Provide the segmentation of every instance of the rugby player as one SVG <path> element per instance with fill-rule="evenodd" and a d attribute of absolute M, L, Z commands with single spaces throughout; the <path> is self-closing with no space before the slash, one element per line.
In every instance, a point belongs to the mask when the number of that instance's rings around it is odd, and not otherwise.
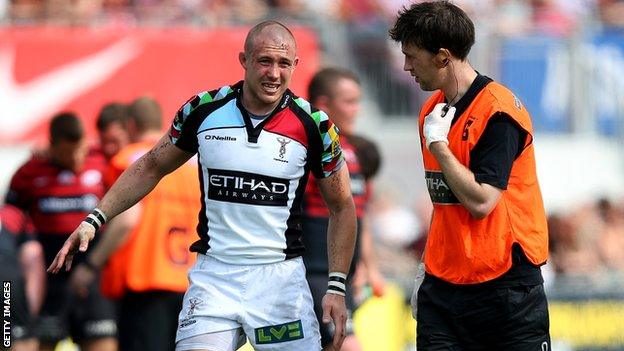
<path fill-rule="evenodd" d="M 309 171 L 318 178 L 318 184 L 330 210 L 328 237 L 329 249 L 329 281 L 323 304 L 323 322 L 333 321 L 336 331 L 332 345 L 339 349 L 345 337 L 346 309 L 345 304 L 346 278 L 354 248 L 356 220 L 355 210 L 336 128 L 328 116 L 291 92 L 288 88 L 292 74 L 299 61 L 294 37 L 288 28 L 276 21 L 265 21 L 251 28 L 238 59 L 245 72 L 243 81 L 192 97 L 177 113 L 170 131 L 148 152 L 123 173 L 95 209 L 71 235 L 49 268 L 49 272 L 59 272 L 63 266 L 70 268 L 76 251 L 85 251 L 101 225 L 135 204 L 155 187 L 159 180 L 197 154 L 202 195 L 197 231 L 200 239 L 190 247 L 198 254 L 196 263 L 189 273 L 190 286 L 186 293 L 178 324 L 176 350 L 228 351 L 237 349 L 247 335 L 256 350 L 320 350 L 320 336 L 302 259 L 301 224 L 301 202 Z"/>

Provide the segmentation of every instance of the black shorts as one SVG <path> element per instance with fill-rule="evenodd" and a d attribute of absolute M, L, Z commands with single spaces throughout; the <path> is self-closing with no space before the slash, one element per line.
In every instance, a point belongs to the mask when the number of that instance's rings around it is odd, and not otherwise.
<path fill-rule="evenodd" d="M 84 298 L 77 295 L 72 290 L 66 277 L 60 276 L 48 275 L 47 294 L 40 314 L 37 329 L 40 340 L 44 344 L 54 343 L 69 336 L 79 343 L 106 337 L 117 337 L 116 308 L 114 302 L 102 296 L 99 290 L 99 279 L 89 286 L 88 295 Z"/>
<path fill-rule="evenodd" d="M 417 329 L 417 349 L 422 350 L 540 350 L 550 351 L 549 321 L 547 301 L 542 284 L 529 286 L 480 288 L 472 289 L 465 287 L 456 287 L 426 278 L 418 292 Z"/>
<path fill-rule="evenodd" d="M 181 309 L 184 293 L 164 291 L 150 291 L 141 293 L 129 292 L 121 299 L 119 325 L 120 329 L 119 338 L 120 350 L 129 351 L 141 351 L 145 350 L 156 351 L 170 351 L 175 349 L 175 340 L 177 329 L 178 316 Z"/>
<path fill-rule="evenodd" d="M 322 346 L 325 347 L 333 342 L 334 328 L 331 322 L 326 324 L 322 322 L 323 311 L 322 308 L 322 300 L 327 291 L 328 281 L 328 275 L 323 273 L 308 273 L 306 276 L 312 295 L 314 303 L 314 309 L 320 328 Z M 345 297 L 348 319 L 346 325 L 346 334 L 350 335 L 354 333 L 352 316 L 357 307 L 354 301 L 352 291 L 348 283 L 347 286 L 347 293 Z"/>

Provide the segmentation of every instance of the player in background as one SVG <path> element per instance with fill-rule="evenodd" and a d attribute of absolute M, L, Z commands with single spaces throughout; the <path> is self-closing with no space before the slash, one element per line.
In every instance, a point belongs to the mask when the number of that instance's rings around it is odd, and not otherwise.
<path fill-rule="evenodd" d="M 95 206 L 104 193 L 103 175 L 106 166 L 100 157 L 89 155 L 82 124 L 76 115 L 68 112 L 54 116 L 50 124 L 50 145 L 45 155 L 36 155 L 19 168 L 12 178 L 6 200 L 7 204 L 15 206 L 27 213 L 32 220 L 39 241 L 43 248 L 46 265 L 51 264 L 56 254 L 73 229 Z M 39 334 L 42 350 L 53 350 L 55 344 L 60 340 L 70 336 L 80 345 L 82 350 L 113 351 L 117 349 L 115 313 L 113 303 L 101 296 L 97 282 L 91 285 L 87 296 L 75 296 L 68 283 L 69 273 L 64 271 L 61 275 L 47 275 L 47 289 L 37 328 Z M 83 262 L 83 256 L 77 256 L 77 263 Z"/>
<path fill-rule="evenodd" d="M 355 74 L 347 70 L 339 68 L 325 68 L 315 74 L 308 87 L 308 96 L 312 104 L 328 114 L 336 124 L 340 131 L 340 141 L 349 173 L 351 190 L 356 208 L 358 234 L 353 258 L 350 269 L 351 275 L 358 276 L 347 289 L 346 302 L 348 310 L 347 336 L 341 350 L 361 350 L 361 346 L 354 335 L 351 317 L 357 306 L 353 296 L 364 293 L 364 285 L 371 284 L 378 293 L 382 291 L 384 283 L 375 263 L 371 237 L 365 219 L 366 206 L 370 198 L 372 185 L 370 180 L 379 169 L 379 155 L 374 144 L 361 137 L 355 136 L 355 123 L 360 109 L 361 91 L 360 82 Z M 304 262 L 306 266 L 306 275 L 314 301 L 314 307 L 320 326 L 323 347 L 330 350 L 333 337 L 333 330 L 330 324 L 322 323 L 322 299 L 328 282 L 327 237 L 327 230 L 329 222 L 329 211 L 324 201 L 315 178 L 310 175 L 304 197 L 304 214 L 302 220 L 304 234 L 303 240 L 306 250 L 304 254 Z M 356 138 L 359 144 L 369 152 L 365 160 L 358 156 L 356 148 L 351 142 L 351 138 Z"/>
<path fill-rule="evenodd" d="M 42 247 L 35 239 L 35 234 L 29 219 L 22 211 L 10 205 L 5 205 L 0 210 L 0 279 L 4 282 L 11 282 L 11 351 L 38 351 L 39 345 L 36 330 L 36 319 L 41 308 L 45 292 L 45 266 Z"/>
<path fill-rule="evenodd" d="M 264 21 L 250 30 L 238 58 L 245 73 L 243 81 L 194 96 L 178 110 L 168 135 L 163 136 L 153 148 L 129 167 L 68 239 L 48 270 L 54 273 L 70 268 L 76 253 L 85 251 L 101 225 L 134 205 L 150 192 L 162 178 L 197 154 L 202 195 L 197 232 L 200 238 L 190 248 L 199 255 L 189 274 L 190 282 L 179 317 L 175 350 L 198 350 L 225 351 L 236 350 L 248 337 L 256 350 L 320 350 L 320 336 L 302 259 L 301 226 L 301 200 L 309 171 L 316 176 L 331 213 L 328 235 L 330 279 L 324 299 L 324 322 L 333 321 L 336 328 L 334 346 L 339 349 L 345 337 L 346 310 L 345 305 L 346 277 L 354 248 L 356 216 L 337 131 L 328 116 L 292 93 L 288 88 L 292 74 L 299 61 L 294 37 L 287 27 L 277 21 Z"/>
<path fill-rule="evenodd" d="M 96 122 L 96 128 L 98 132 L 99 144 L 99 151 L 104 157 L 108 161 L 124 147 L 129 143 L 129 137 L 126 122 L 128 118 L 128 105 L 121 103 L 116 102 L 110 103 L 103 106 L 98 115 Z"/>
<path fill-rule="evenodd" d="M 133 207 L 122 213 L 109 223 L 100 241 L 87 255 L 91 266 L 79 265 L 73 270 L 72 285 L 77 292 L 85 292 L 100 269 L 104 268 L 102 275 L 102 289 L 105 296 L 119 300 L 119 344 L 121 350 L 131 351 L 135 350 L 166 351 L 174 349 L 178 314 L 182 306 L 183 297 L 188 285 L 187 274 L 195 259 L 187 249 L 196 239 L 197 214 L 200 210 L 200 196 L 197 164 L 191 160 L 161 180 L 154 190 Z M 162 113 L 157 101 L 143 96 L 129 105 L 127 127 L 131 143 L 112 158 L 107 183 L 112 184 L 130 164 L 148 152 L 158 141 L 162 133 Z"/>
<path fill-rule="evenodd" d="M 405 57 L 404 70 L 410 73 L 423 90 L 434 92 L 421 109 L 419 127 L 426 182 L 434 207 L 424 254 L 424 279 L 413 295 L 413 304 L 417 325 L 417 345 L 418 349 L 550 350 L 549 319 L 540 266 L 546 262 L 548 255 L 548 237 L 545 212 L 536 173 L 531 117 L 517 97 L 507 88 L 474 70 L 467 57 L 475 39 L 474 25 L 464 11 L 447 1 L 417 3 L 402 9 L 390 33 L 391 38 L 400 43 Z"/>

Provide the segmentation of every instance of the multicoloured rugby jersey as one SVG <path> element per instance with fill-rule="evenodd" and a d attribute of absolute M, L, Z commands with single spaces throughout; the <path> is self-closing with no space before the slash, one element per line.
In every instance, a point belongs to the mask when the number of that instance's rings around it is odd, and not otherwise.
<path fill-rule="evenodd" d="M 325 113 L 314 108 L 306 101 L 287 90 L 276 109 L 255 128 L 241 102 L 243 81 L 234 85 L 198 94 L 181 107 L 174 119 L 170 132 L 171 141 L 182 150 L 198 154 L 200 184 L 202 193 L 202 207 L 197 228 L 200 239 L 191 246 L 191 251 L 205 253 L 227 263 L 238 264 L 257 264 L 272 263 L 299 256 L 303 253 L 301 222 L 301 203 L 309 172 L 318 178 L 325 178 L 337 171 L 344 162 L 337 129 Z"/>

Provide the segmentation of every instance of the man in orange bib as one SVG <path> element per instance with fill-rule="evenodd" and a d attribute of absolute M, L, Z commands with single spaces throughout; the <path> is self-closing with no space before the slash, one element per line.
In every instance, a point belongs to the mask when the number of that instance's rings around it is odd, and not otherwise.
<path fill-rule="evenodd" d="M 453 4 L 444 1 L 418 3 L 401 11 L 390 33 L 391 38 L 401 44 L 405 59 L 404 70 L 410 72 L 422 90 L 435 91 L 422 108 L 419 120 L 419 127 L 427 187 L 434 206 L 424 257 L 425 272 L 424 279 L 416 292 L 417 347 L 426 350 L 550 350 L 549 319 L 540 266 L 546 262 L 548 253 L 546 217 L 536 174 L 532 126 L 529 114 L 514 94 L 505 87 L 478 73 L 470 65 L 467 56 L 474 41 L 474 25 L 465 13 Z"/>
<path fill-rule="evenodd" d="M 103 268 L 101 288 L 105 296 L 120 300 L 119 333 L 120 349 L 129 351 L 138 350 L 166 351 L 175 349 L 174 341 L 177 328 L 178 313 L 181 308 L 184 294 L 188 286 L 187 273 L 196 258 L 187 249 L 196 239 L 195 228 L 198 222 L 197 215 L 200 209 L 200 195 L 196 161 L 190 160 L 162 180 L 151 193 L 130 209 L 120 215 L 108 225 L 100 243 L 89 254 L 85 265 L 77 266 L 72 278 L 72 285 L 80 292 L 94 275 L 89 273 Z M 120 174 L 155 145 L 160 137 L 162 126 L 162 115 L 160 107 L 156 101 L 143 97 L 129 105 L 128 116 L 128 131 L 132 143 L 123 148 L 111 160 L 106 183 L 113 184 Z"/>

